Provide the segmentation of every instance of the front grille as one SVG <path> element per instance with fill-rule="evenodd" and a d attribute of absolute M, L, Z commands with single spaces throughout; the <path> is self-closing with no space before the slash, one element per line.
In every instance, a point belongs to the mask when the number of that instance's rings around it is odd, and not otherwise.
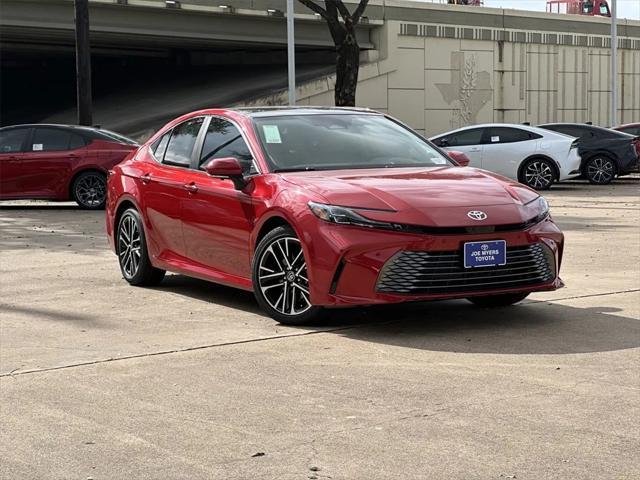
<path fill-rule="evenodd" d="M 507 264 L 502 266 L 475 268 L 463 268 L 463 252 L 433 252 L 403 251 L 393 257 L 383 268 L 377 284 L 377 291 L 383 293 L 410 294 L 444 294 L 460 292 L 471 292 L 504 288 L 511 288 L 541 284 L 551 281 L 555 275 L 555 262 L 552 252 L 540 243 L 531 245 L 507 248 Z"/>

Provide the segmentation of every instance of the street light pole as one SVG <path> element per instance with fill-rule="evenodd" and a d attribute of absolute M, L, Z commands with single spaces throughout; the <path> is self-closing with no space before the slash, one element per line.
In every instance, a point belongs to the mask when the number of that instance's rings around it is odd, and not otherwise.
<path fill-rule="evenodd" d="M 92 99 L 91 76 L 91 64 L 89 36 L 89 13 L 88 0 L 74 0 L 75 10 L 76 70 L 77 100 L 77 119 L 79 125 L 92 125 Z"/>
<path fill-rule="evenodd" d="M 612 19 L 611 28 L 611 101 L 610 124 L 611 128 L 617 126 L 617 102 L 618 98 L 617 77 L 617 0 L 612 0 L 611 9 L 611 21 Z"/>
<path fill-rule="evenodd" d="M 294 24 L 294 0 L 287 0 L 287 49 L 288 71 L 288 102 L 290 106 L 295 106 L 296 102 L 296 96 L 295 91 L 296 87 L 295 83 L 295 47 Z"/>

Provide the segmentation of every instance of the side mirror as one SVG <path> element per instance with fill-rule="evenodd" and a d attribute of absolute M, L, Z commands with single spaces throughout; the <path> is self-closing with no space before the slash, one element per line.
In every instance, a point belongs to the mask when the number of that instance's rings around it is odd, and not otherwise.
<path fill-rule="evenodd" d="M 449 146 L 449 142 L 447 138 L 441 138 L 436 144 L 441 147 L 447 147 Z"/>
<path fill-rule="evenodd" d="M 233 157 L 226 157 L 224 158 L 214 159 L 205 164 L 203 168 L 206 173 L 213 177 L 227 178 L 232 180 L 236 189 L 241 190 L 247 185 L 243 175 L 243 170 L 241 165 L 237 158 Z"/>
<path fill-rule="evenodd" d="M 470 161 L 469 157 L 464 153 L 459 151 L 450 151 L 448 152 L 447 152 L 450 158 L 454 160 L 459 166 L 465 167 L 469 165 Z"/>

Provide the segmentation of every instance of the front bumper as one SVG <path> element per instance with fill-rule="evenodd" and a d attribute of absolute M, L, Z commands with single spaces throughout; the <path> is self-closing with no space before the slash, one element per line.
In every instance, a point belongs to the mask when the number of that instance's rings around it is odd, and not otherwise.
<path fill-rule="evenodd" d="M 508 232 L 458 235 L 429 235 L 400 233 L 336 225 L 320 221 L 316 227 L 316 234 L 305 239 L 310 268 L 311 301 L 314 305 L 333 306 L 367 305 L 431 300 L 521 292 L 548 291 L 563 287 L 559 276 L 564 240 L 563 235 L 551 219 L 547 219 L 525 230 Z M 505 282 L 482 285 L 482 280 L 471 283 L 458 282 L 455 288 L 447 288 L 404 290 L 389 285 L 388 279 L 389 267 L 404 252 L 424 253 L 433 252 L 454 254 L 461 252 L 466 241 L 506 240 L 508 249 L 515 250 L 540 244 L 550 270 L 530 282 L 511 283 Z M 406 272 L 405 279 L 411 280 L 412 276 L 420 274 L 418 269 Z"/>

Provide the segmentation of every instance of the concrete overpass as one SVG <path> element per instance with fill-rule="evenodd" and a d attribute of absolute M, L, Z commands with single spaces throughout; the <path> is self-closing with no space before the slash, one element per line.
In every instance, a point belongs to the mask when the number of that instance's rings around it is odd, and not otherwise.
<path fill-rule="evenodd" d="M 364 53 L 357 103 L 387 111 L 403 119 L 417 129 L 429 133 L 476 121 L 505 121 L 590 120 L 607 123 L 609 21 L 603 19 L 497 9 L 439 5 L 393 0 L 371 0 L 357 34 Z M 157 123 L 162 118 L 196 106 L 197 92 L 203 91 L 201 106 L 224 103 L 280 103 L 285 98 L 277 92 L 286 87 L 284 0 L 182 0 L 180 9 L 168 8 L 165 0 L 90 0 L 91 30 L 97 122 L 128 132 Z M 73 44 L 73 0 L 0 0 L 0 35 L 2 40 L 3 96 L 20 115 L 33 100 L 23 85 L 27 82 L 47 106 L 45 117 L 73 121 Z M 333 79 L 326 72 L 333 62 L 333 46 L 324 21 L 296 1 L 296 28 L 297 60 L 305 81 L 299 88 L 300 103 L 331 104 Z M 621 103 L 619 120 L 640 120 L 640 22 L 622 21 L 619 25 Z M 130 112 L 148 112 L 148 118 L 130 118 L 130 114 L 112 107 L 119 102 Z M 59 96 L 67 103 L 50 100 Z"/>

